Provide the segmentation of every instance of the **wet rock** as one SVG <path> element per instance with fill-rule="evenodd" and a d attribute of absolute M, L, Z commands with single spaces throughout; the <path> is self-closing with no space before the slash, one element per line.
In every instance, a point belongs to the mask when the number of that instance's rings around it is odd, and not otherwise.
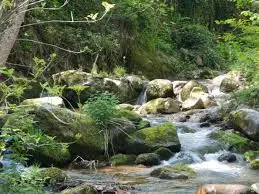
<path fill-rule="evenodd" d="M 202 193 L 206 194 L 213 193 L 218 194 L 216 193 L 223 194 L 253 194 L 250 192 L 250 188 L 248 186 L 236 184 L 206 184 L 208 185 L 204 185 L 200 187 L 199 187 L 196 193 Z"/>
<path fill-rule="evenodd" d="M 210 134 L 210 136 L 211 138 L 219 140 L 220 143 L 222 148 L 232 151 L 237 151 L 243 153 L 250 150 L 258 149 L 258 144 L 241 135 L 241 134 L 236 132 L 232 130 L 228 130 L 224 131 L 220 130 L 215 130 L 214 132 Z"/>
<path fill-rule="evenodd" d="M 3 168 L 3 165 L 1 161 L 0 162 L 0 169 Z"/>
<path fill-rule="evenodd" d="M 239 110 L 231 112 L 229 117 L 229 121 L 235 128 L 236 129 L 248 136 L 251 139 L 257 141 L 259 141 L 259 112 L 255 110 L 251 109 L 239 109 Z"/>
<path fill-rule="evenodd" d="M 167 114 L 180 112 L 180 107 L 181 103 L 178 101 L 171 98 L 159 98 L 150 101 L 140 107 L 139 112 L 139 113 L 143 115 L 150 114 Z"/>
<path fill-rule="evenodd" d="M 208 92 L 208 88 L 200 83 L 196 81 L 190 81 L 186 84 L 185 84 L 180 93 L 180 100 L 183 101 L 187 100 L 189 98 L 192 91 L 194 87 L 196 87 L 201 88 L 203 92 L 207 93 Z"/>
<path fill-rule="evenodd" d="M 123 165 L 127 165 L 134 164 L 134 163 L 136 159 L 136 157 L 137 156 L 133 155 L 118 154 L 113 156 L 110 159 L 110 161 L 113 166 Z"/>
<path fill-rule="evenodd" d="M 186 165 L 179 163 L 177 164 L 168 166 L 160 168 L 158 168 L 152 171 L 150 175 L 153 177 L 156 177 L 162 179 L 170 179 L 168 180 L 175 179 L 187 179 L 195 175 L 195 171 L 191 168 Z"/>
<path fill-rule="evenodd" d="M 203 128 L 210 127 L 210 123 L 206 122 L 204 122 L 200 124 L 200 127 Z"/>
<path fill-rule="evenodd" d="M 181 147 L 175 126 L 170 123 L 164 123 L 163 125 L 157 126 L 152 127 L 139 130 L 132 134 L 130 139 L 129 137 L 126 141 L 122 142 L 121 148 L 120 148 L 122 153 L 136 154 L 152 152 L 161 147 L 169 148 L 172 152 L 179 152 Z"/>
<path fill-rule="evenodd" d="M 146 154 L 142 154 L 138 155 L 135 161 L 136 164 L 141 164 L 146 166 L 150 166 L 159 165 L 160 163 L 159 155 L 154 153 L 144 153 Z"/>
<path fill-rule="evenodd" d="M 148 83 L 147 88 L 147 99 L 148 101 L 153 99 L 160 98 L 174 97 L 173 85 L 171 81 L 170 80 L 160 79 L 156 79 Z"/>
<path fill-rule="evenodd" d="M 156 153 L 158 155 L 159 155 L 160 160 L 167 160 L 173 156 L 175 154 L 172 153 L 170 149 L 161 147 L 162 148 L 160 148 L 153 152 Z"/>
<path fill-rule="evenodd" d="M 221 162 L 223 161 L 226 161 L 230 163 L 235 162 L 237 159 L 235 154 L 229 153 L 225 153 L 221 155 L 216 159 Z"/>
<path fill-rule="evenodd" d="M 259 183 L 254 183 L 256 184 L 251 185 L 251 190 L 255 192 L 255 194 L 259 194 Z"/>

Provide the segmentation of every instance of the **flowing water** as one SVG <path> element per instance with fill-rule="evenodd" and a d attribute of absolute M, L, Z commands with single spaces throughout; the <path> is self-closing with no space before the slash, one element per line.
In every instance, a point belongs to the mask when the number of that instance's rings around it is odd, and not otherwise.
<path fill-rule="evenodd" d="M 250 170 L 246 163 L 241 155 L 235 153 L 237 157 L 237 161 L 233 163 L 219 162 L 217 159 L 220 155 L 228 152 L 222 148 L 218 142 L 210 138 L 210 134 L 218 127 L 211 126 L 207 127 L 200 127 L 201 123 L 197 122 L 173 122 L 177 128 L 179 138 L 181 145 L 181 151 L 173 156 L 167 161 L 162 161 L 161 165 L 156 167 L 148 168 L 136 166 L 112 167 L 108 168 L 92 173 L 85 171 L 69 171 L 70 176 L 75 179 L 80 179 L 80 180 L 95 184 L 106 184 L 110 185 L 119 184 L 124 184 L 133 186 L 132 193 L 176 193 L 183 194 L 194 193 L 200 185 L 211 183 L 227 183 L 229 184 L 236 183 L 248 185 L 259 181 L 259 171 L 254 170 Z M 149 174 L 155 168 L 172 164 L 182 162 L 187 164 L 195 170 L 197 174 L 195 177 L 187 180 L 163 180 L 151 177 Z M 217 102 L 219 104 L 230 96 L 219 91 L 219 87 L 214 85 L 210 80 L 200 81 L 209 88 L 209 93 Z M 151 126 L 159 125 L 162 123 L 170 121 L 170 116 L 158 116 L 154 117 L 143 118 L 151 122 Z M 144 90 L 138 98 L 138 104 L 141 105 L 146 102 L 146 90 Z M 186 131 L 186 129 L 191 129 L 191 131 Z"/>

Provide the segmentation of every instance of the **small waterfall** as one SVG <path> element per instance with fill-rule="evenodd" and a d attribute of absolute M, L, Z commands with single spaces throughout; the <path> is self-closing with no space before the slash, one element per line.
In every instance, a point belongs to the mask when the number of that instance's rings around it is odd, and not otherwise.
<path fill-rule="evenodd" d="M 146 103 L 147 101 L 147 88 L 145 88 L 140 94 L 137 100 L 137 105 L 142 105 Z"/>

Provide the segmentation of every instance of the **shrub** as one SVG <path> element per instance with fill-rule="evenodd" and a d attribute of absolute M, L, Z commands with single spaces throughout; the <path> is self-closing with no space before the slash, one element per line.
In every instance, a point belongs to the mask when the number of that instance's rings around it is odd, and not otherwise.
<path fill-rule="evenodd" d="M 118 77 L 122 77 L 126 75 L 126 69 L 124 67 L 120 66 L 116 66 L 113 70 L 113 74 Z"/>
<path fill-rule="evenodd" d="M 215 43 L 214 42 L 214 38 L 212 33 L 205 27 L 200 25 L 189 24 L 185 24 L 183 25 L 179 25 L 181 26 L 175 28 L 172 33 L 172 40 L 173 42 L 176 46 L 176 48 L 181 50 L 181 59 L 185 61 L 185 63 L 196 63 L 197 65 L 211 67 L 216 67 L 218 66 L 219 58 Z"/>

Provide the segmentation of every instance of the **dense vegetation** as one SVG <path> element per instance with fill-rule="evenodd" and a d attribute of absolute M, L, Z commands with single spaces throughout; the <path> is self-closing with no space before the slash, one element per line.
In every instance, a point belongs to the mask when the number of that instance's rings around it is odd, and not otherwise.
<path fill-rule="evenodd" d="M 94 123 L 94 127 L 102 137 L 98 138 L 104 141 L 104 148 L 97 147 L 101 153 L 108 157 L 121 148 L 114 147 L 113 143 L 120 140 L 122 134 L 129 136 L 128 132 L 133 134 L 137 128 L 143 124 L 145 128 L 149 126 L 135 114 L 127 110 L 118 110 L 117 105 L 121 99 L 113 94 L 101 91 L 84 99 L 84 93 L 88 86 L 55 83 L 52 78 L 53 74 L 66 70 L 77 69 L 103 77 L 115 78 L 122 77 L 127 74 L 135 74 L 150 79 L 158 78 L 177 79 L 196 79 L 211 78 L 222 72 L 233 70 L 241 71 L 245 82 L 245 87 L 237 92 L 233 92 L 232 97 L 239 103 L 245 104 L 255 108 L 259 108 L 259 1 L 247 0 L 169 0 L 165 1 L 153 0 L 111 0 L 106 6 L 102 6 L 101 2 L 94 0 L 85 0 L 70 1 L 63 7 L 64 1 L 58 0 L 47 0 L 38 5 L 34 5 L 26 14 L 25 20 L 5 66 L 1 66 L 0 73 L 0 102 L 1 106 L 0 115 L 0 155 L 9 150 L 13 151 L 10 159 L 14 159 L 24 165 L 30 165 L 36 163 L 43 166 L 42 161 L 49 161 L 53 164 L 58 165 L 66 163 L 74 157 L 69 145 L 80 140 L 82 133 L 77 131 L 75 137 L 64 143 L 57 138 L 45 133 L 36 120 L 37 114 L 35 107 L 27 106 L 21 103 L 24 99 L 37 97 L 44 93 L 65 98 L 67 93 L 73 90 L 76 97 L 75 104 L 70 103 L 69 108 L 77 108 L 77 115 L 67 112 L 61 121 L 65 125 L 70 114 L 78 121 L 86 114 L 90 116 L 85 124 Z M 15 168 L 0 174 L 0 184 L 5 183 L 0 193 L 43 193 L 43 187 L 46 186 L 46 181 L 37 166 L 25 173 L 21 173 Z M 14 1 L 4 0 L 0 2 L 8 10 Z M 104 17 L 88 24 L 86 20 L 95 20 L 104 12 Z M 128 131 L 121 125 L 130 125 L 134 126 Z M 46 9 L 39 9 L 35 6 L 41 6 Z M 131 96 L 125 90 L 124 95 Z M 84 128 L 84 121 L 79 128 Z M 48 9 L 50 6 L 57 9 Z M 112 6 L 108 11 L 107 6 Z M 56 156 L 51 156 L 54 151 Z"/>

